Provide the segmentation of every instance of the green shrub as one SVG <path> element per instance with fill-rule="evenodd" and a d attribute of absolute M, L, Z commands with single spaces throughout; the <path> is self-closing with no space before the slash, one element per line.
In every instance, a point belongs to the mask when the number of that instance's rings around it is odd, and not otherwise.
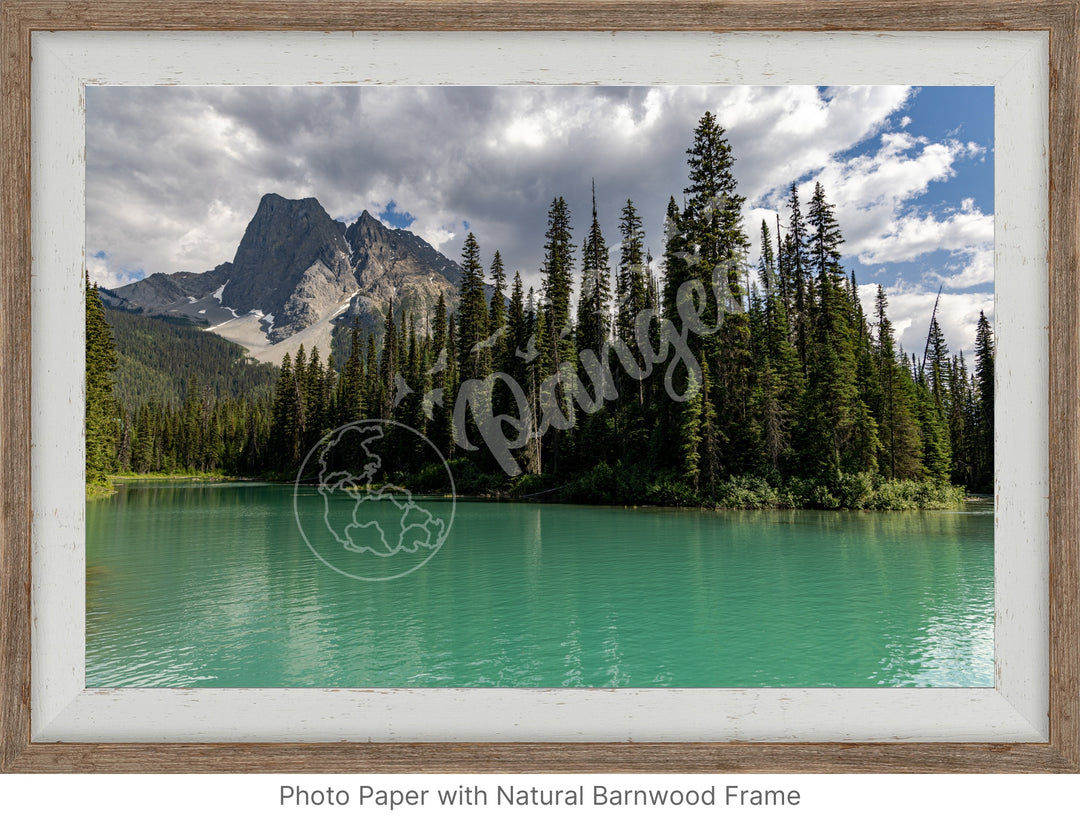
<path fill-rule="evenodd" d="M 670 477 L 661 477 L 650 484 L 647 489 L 644 502 L 650 505 L 665 506 L 696 506 L 701 504 L 700 496 L 688 485 L 684 482 Z"/>
<path fill-rule="evenodd" d="M 716 499 L 716 506 L 720 508 L 743 509 L 763 509 L 780 507 L 783 500 L 781 493 L 764 478 L 751 475 L 742 475 L 721 483 L 717 486 Z"/>
<path fill-rule="evenodd" d="M 841 473 L 836 492 L 841 508 L 848 509 L 864 509 L 875 491 L 872 477 L 866 473 L 847 474 Z"/>

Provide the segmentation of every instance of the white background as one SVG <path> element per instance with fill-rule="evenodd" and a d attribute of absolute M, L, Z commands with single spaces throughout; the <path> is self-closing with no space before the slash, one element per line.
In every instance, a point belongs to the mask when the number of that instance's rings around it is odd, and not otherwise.
<path fill-rule="evenodd" d="M 1022 826 L 1075 817 L 1080 778 L 1076 776 L 974 776 L 716 775 L 538 775 L 416 776 L 392 775 L 328 776 L 294 774 L 237 776 L 0 776 L 0 813 L 7 824 L 66 825 L 84 828 L 130 826 L 297 826 L 400 826 L 404 828 L 429 828 L 433 825 L 530 826 L 619 824 L 692 826 L 872 826 L 878 828 L 921 826 Z M 621 788 L 699 788 L 716 785 L 718 798 L 729 783 L 745 788 L 800 790 L 802 803 L 793 807 L 550 807 L 403 807 L 393 811 L 359 803 L 359 788 L 365 784 L 375 788 L 456 788 L 460 783 L 490 790 L 492 803 L 496 786 L 563 788 L 585 784 L 588 797 L 594 783 Z M 346 807 L 303 807 L 279 805 L 280 785 L 349 790 L 352 802 Z"/>

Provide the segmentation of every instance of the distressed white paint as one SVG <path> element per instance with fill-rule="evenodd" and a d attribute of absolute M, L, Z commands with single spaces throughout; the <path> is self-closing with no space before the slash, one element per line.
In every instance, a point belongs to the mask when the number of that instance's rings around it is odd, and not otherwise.
<path fill-rule="evenodd" d="M 32 732 L 37 741 L 170 741 L 719 740 L 1046 741 L 1048 701 L 1048 419 L 1047 164 L 1048 41 L 1045 33 L 813 34 L 537 33 L 184 33 L 79 33 L 36 33 L 33 37 L 33 506 L 34 510 Z M 70 356 L 82 352 L 84 84 L 285 84 L 370 83 L 670 83 L 967 84 L 996 86 L 996 318 L 998 354 L 995 689 L 532 690 L 528 689 L 330 690 L 84 690 L 85 582 L 83 523 L 82 364 Z"/>

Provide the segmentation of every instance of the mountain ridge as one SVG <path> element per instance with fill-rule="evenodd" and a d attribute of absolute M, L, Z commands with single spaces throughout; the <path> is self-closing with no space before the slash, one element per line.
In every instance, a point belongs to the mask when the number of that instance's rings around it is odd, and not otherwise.
<path fill-rule="evenodd" d="M 154 273 L 139 282 L 100 292 L 104 303 L 113 309 L 148 315 L 186 318 L 246 348 L 253 358 L 273 363 L 302 343 L 328 351 L 334 328 L 359 318 L 361 326 L 381 336 L 387 309 L 413 316 L 418 326 L 429 326 L 439 294 L 444 296 L 449 307 L 455 307 L 462 275 L 460 267 L 419 236 L 402 228 L 389 228 L 365 209 L 349 226 L 330 217 L 316 198 L 290 199 L 268 192 L 262 198 L 240 241 L 234 259 L 203 272 Z"/>

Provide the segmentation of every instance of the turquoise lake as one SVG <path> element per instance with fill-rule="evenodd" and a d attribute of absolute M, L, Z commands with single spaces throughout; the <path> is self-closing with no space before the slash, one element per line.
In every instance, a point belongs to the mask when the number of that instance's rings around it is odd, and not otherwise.
<path fill-rule="evenodd" d="M 87 585 L 86 684 L 92 687 L 750 687 L 993 686 L 993 511 L 976 503 L 959 511 L 886 513 L 786 511 L 718 512 L 459 500 L 446 542 L 430 560 L 404 577 L 364 582 L 338 574 L 312 553 L 298 530 L 292 486 L 255 483 L 140 482 L 120 483 L 118 495 L 87 503 Z M 303 525 L 321 522 L 323 497 L 302 489 L 295 503 Z M 432 516 L 449 521 L 450 500 L 417 501 Z M 329 533 L 311 542 L 326 545 L 329 563 L 348 561 Z M 349 497 L 341 495 L 328 509 L 348 510 Z"/>

